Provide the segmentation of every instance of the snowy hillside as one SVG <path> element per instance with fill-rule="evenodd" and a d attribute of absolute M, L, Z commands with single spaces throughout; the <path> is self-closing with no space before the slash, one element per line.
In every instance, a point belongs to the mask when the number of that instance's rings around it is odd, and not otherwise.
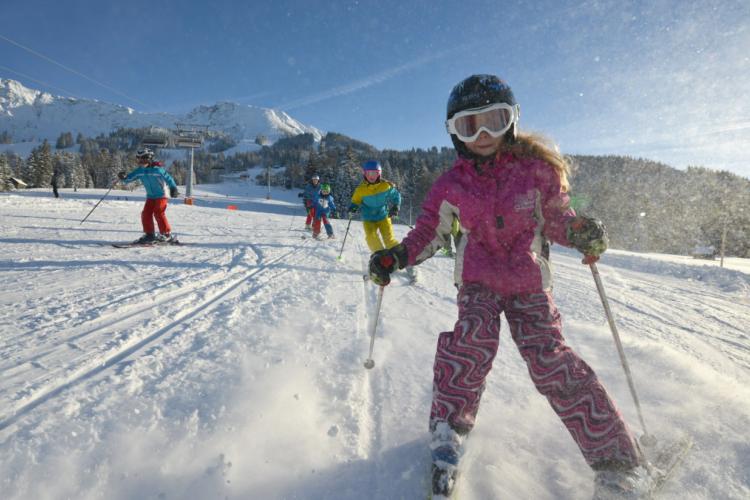
<path fill-rule="evenodd" d="M 374 347 L 375 369 L 364 370 L 377 287 L 361 279 L 367 255 L 361 224 L 353 221 L 342 259 L 337 261 L 347 221 L 333 221 L 338 240 L 303 240 L 303 211 L 295 192 L 274 191 L 268 201 L 263 188 L 239 184 L 197 187 L 196 207 L 171 202 L 167 215 L 185 246 L 117 250 L 108 243 L 139 237 L 142 194 L 113 191 L 83 225 L 79 223 L 105 191 L 64 191 L 58 201 L 45 190 L 0 195 L 0 452 L 0 490 L 4 499 L 335 499 L 424 499 L 428 458 L 426 428 L 431 394 L 432 364 L 438 332 L 453 328 L 456 312 L 451 259 L 437 256 L 419 267 L 419 282 L 411 287 L 400 274 L 386 290 Z M 745 260 L 729 259 L 725 270 L 713 262 L 612 251 L 598 265 L 623 339 L 649 430 L 664 439 L 686 433 L 695 437 L 695 447 L 664 492 L 664 499 L 750 499 L 750 267 Z M 593 477 L 566 430 L 533 385 L 503 321 L 500 350 L 490 374 L 459 489 L 460 499 L 590 499 Z M 596 369 L 635 431 L 642 432 L 591 275 L 574 252 L 553 247 L 555 293 L 568 342 Z"/>
<path fill-rule="evenodd" d="M 208 106 L 200 106 L 184 114 L 154 113 L 141 113 L 127 107 L 98 101 L 55 96 L 25 87 L 17 81 L 0 78 L 0 131 L 8 131 L 16 142 L 46 139 L 54 142 L 61 133 L 72 132 L 74 136 L 78 133 L 91 137 L 120 128 L 142 128 L 153 127 L 174 128 L 176 122 L 209 125 L 210 130 L 224 132 L 232 136 L 239 143 L 246 142 L 253 143 L 257 135 L 264 135 L 272 142 L 283 136 L 311 133 L 319 140 L 322 135 L 318 129 L 300 123 L 281 111 L 226 102 Z"/>

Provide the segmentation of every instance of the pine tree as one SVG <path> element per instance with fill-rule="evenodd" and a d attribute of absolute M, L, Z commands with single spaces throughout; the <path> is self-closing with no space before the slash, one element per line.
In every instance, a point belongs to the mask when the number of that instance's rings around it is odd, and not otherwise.
<path fill-rule="evenodd" d="M 318 173 L 319 163 L 318 155 L 314 149 L 310 149 L 308 157 L 307 162 L 305 169 L 305 182 L 307 182 L 314 174 Z"/>
<path fill-rule="evenodd" d="M 8 191 L 13 189 L 13 184 L 11 180 L 12 172 L 9 163 L 5 154 L 0 154 L 0 191 Z"/>
<path fill-rule="evenodd" d="M 333 181 L 335 185 L 334 200 L 341 214 L 347 209 L 351 202 L 351 198 L 361 179 L 361 171 L 359 165 L 359 159 L 351 146 L 348 146 L 344 154 L 340 157 L 337 170 Z"/>
<path fill-rule="evenodd" d="M 53 174 L 53 166 L 49 143 L 45 140 L 41 146 L 33 149 L 27 162 L 30 185 L 34 187 L 48 187 Z"/>
<path fill-rule="evenodd" d="M 73 144 L 73 137 L 71 132 L 65 132 L 61 133 L 56 142 L 56 149 L 65 149 L 71 147 Z"/>

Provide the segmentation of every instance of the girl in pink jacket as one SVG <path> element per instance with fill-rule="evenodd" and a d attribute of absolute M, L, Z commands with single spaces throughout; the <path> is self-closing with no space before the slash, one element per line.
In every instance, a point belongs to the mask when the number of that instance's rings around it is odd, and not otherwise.
<path fill-rule="evenodd" d="M 545 396 L 574 439 L 587 463 L 596 471 L 596 498 L 612 494 L 627 498 L 648 486 L 650 479 L 637 451 L 637 446 L 622 417 L 592 369 L 567 346 L 561 332 L 561 319 L 551 294 L 551 275 L 548 259 L 550 242 L 579 249 L 586 263 L 595 261 L 607 246 L 607 235 L 600 220 L 577 216 L 568 204 L 568 164 L 560 153 L 537 136 L 517 132 L 519 108 L 508 84 L 493 75 L 473 75 L 455 86 L 448 101 L 446 126 L 459 156 L 454 165 L 433 184 L 414 228 L 398 246 L 372 254 L 369 273 L 376 284 L 387 285 L 394 270 L 421 263 L 445 245 L 455 218 L 459 219 L 462 236 L 456 255 L 455 278 L 458 288 L 459 317 L 452 331 L 440 333 L 434 365 L 433 397 L 429 425 L 432 434 L 433 494 L 449 496 L 454 485 L 463 440 L 474 425 L 486 378 L 497 352 L 501 312 L 505 314 L 512 335 L 538 391 Z"/>

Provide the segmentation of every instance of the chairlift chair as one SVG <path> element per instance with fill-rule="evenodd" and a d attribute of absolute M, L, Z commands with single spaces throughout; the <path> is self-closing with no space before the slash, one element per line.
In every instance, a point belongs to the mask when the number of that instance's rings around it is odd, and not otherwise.
<path fill-rule="evenodd" d="M 150 131 L 145 136 L 141 142 L 141 145 L 145 147 L 156 148 L 163 148 L 167 147 L 169 143 L 169 139 L 168 134 L 155 128 L 156 127 L 151 127 Z"/>

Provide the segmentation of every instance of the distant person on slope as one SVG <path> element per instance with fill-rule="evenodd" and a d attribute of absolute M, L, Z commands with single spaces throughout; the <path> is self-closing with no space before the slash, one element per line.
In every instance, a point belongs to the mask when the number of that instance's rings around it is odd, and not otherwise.
<path fill-rule="evenodd" d="M 329 184 L 321 184 L 319 195 L 313 200 L 313 207 L 314 219 L 312 229 L 312 234 L 314 238 L 319 239 L 321 230 L 321 221 L 324 226 L 329 239 L 334 238 L 333 228 L 328 219 L 329 216 L 333 217 L 335 213 L 336 208 Z"/>
<path fill-rule="evenodd" d="M 61 173 L 59 168 L 55 167 L 53 171 L 53 174 L 51 178 L 51 185 L 53 190 L 53 194 L 55 198 L 59 198 L 59 194 L 58 190 L 59 186 L 59 181 L 60 175 Z"/>
<path fill-rule="evenodd" d="M 168 186 L 171 198 L 179 197 L 179 193 L 176 183 L 170 174 L 163 168 L 161 163 L 153 160 L 154 154 L 150 149 L 144 148 L 136 151 L 136 159 L 139 166 L 129 174 L 121 171 L 117 176 L 126 184 L 140 180 L 145 188 L 147 197 L 141 217 L 144 235 L 135 242 L 145 244 L 176 241 L 165 213 L 168 204 L 168 200 L 165 191 Z M 159 234 L 155 234 L 154 218 L 158 224 Z"/>
<path fill-rule="evenodd" d="M 501 313 L 505 314 L 510 331 L 538 391 L 545 396 L 577 444 L 584 459 L 596 473 L 594 498 L 639 498 L 650 490 L 653 479 L 644 466 L 632 434 L 595 373 L 564 341 L 560 316 L 551 293 L 551 273 L 545 251 L 547 239 L 583 252 L 585 264 L 593 262 L 607 249 L 608 238 L 600 220 L 576 215 L 569 205 L 568 182 L 569 165 L 560 153 L 537 136 L 516 132 L 520 109 L 508 84 L 493 75 L 474 75 L 455 85 L 448 100 L 446 125 L 459 156 L 452 167 L 437 179 L 424 201 L 414 229 L 399 244 L 371 255 L 370 270 L 372 280 L 386 286 L 394 270 L 423 262 L 446 244 L 455 217 L 460 221 L 461 236 L 456 255 L 455 281 L 458 285 L 458 318 L 453 330 L 440 333 L 434 364 L 433 395 L 429 425 L 432 436 L 433 474 L 432 479 L 433 495 L 450 495 L 455 482 L 464 439 L 474 426 L 485 381 L 497 353 Z"/>
<path fill-rule="evenodd" d="M 298 197 L 303 198 L 304 205 L 307 213 L 305 225 L 305 229 L 309 230 L 312 229 L 312 223 L 314 216 L 314 200 L 318 197 L 321 188 L 320 183 L 320 178 L 318 174 L 314 174 L 304 188 L 303 192 L 298 194 Z"/>

